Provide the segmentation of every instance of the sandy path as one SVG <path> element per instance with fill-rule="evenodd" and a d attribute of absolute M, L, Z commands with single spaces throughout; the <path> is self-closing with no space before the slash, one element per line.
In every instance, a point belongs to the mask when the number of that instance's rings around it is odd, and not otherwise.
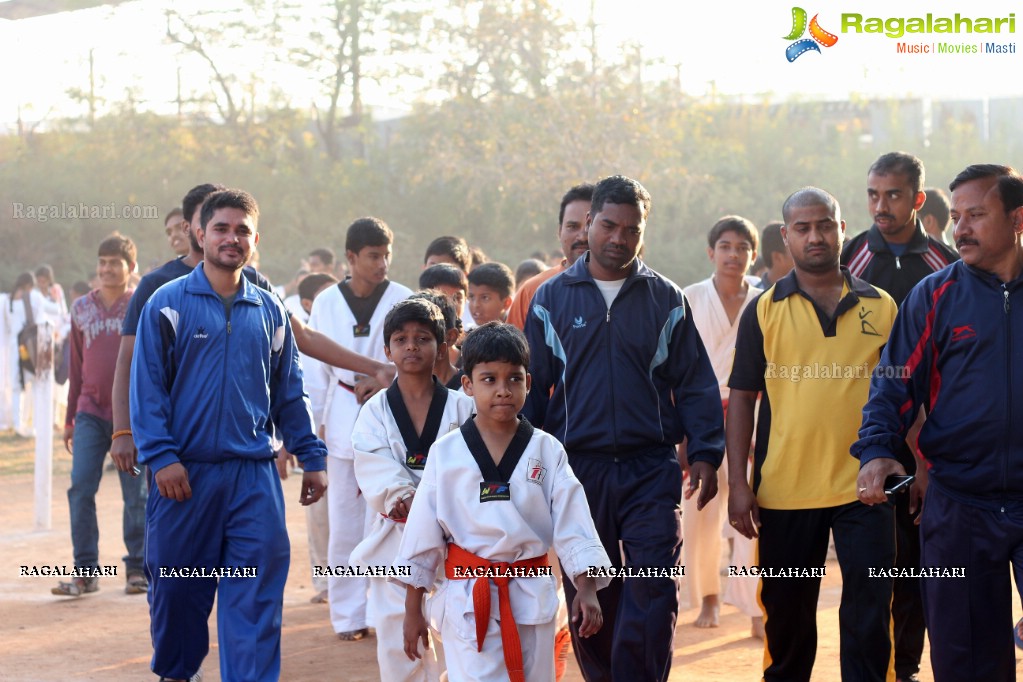
<path fill-rule="evenodd" d="M 98 496 L 101 564 L 118 566 L 119 577 L 101 579 L 101 591 L 78 599 L 57 598 L 49 594 L 56 578 L 19 577 L 19 565 L 72 565 L 66 492 L 69 482 L 70 458 L 56 441 L 51 531 L 33 532 L 32 442 L 0 437 L 0 587 L 0 680 L 45 682 L 89 680 L 154 681 L 147 665 L 151 652 L 145 596 L 123 594 L 122 544 L 120 540 L 120 491 L 112 472 L 106 472 Z M 300 478 L 292 476 L 284 483 L 293 551 L 292 565 L 285 593 L 282 679 L 291 682 L 330 680 L 355 682 L 378 680 L 374 639 L 349 644 L 337 641 L 330 628 L 325 605 L 310 605 L 311 589 L 304 514 L 297 502 Z M 672 680 L 727 681 L 760 679 L 762 644 L 748 636 L 749 620 L 730 606 L 723 607 L 720 628 L 699 630 L 690 625 L 697 612 L 689 607 L 679 616 Z M 837 565 L 829 562 L 818 613 L 819 645 L 813 681 L 828 682 L 839 680 L 837 618 L 840 589 Z M 216 652 L 215 618 L 210 619 L 212 654 L 204 668 L 207 682 L 220 681 Z M 582 679 L 572 660 L 567 679 L 576 682 Z M 925 663 L 920 680 L 933 680 Z"/>

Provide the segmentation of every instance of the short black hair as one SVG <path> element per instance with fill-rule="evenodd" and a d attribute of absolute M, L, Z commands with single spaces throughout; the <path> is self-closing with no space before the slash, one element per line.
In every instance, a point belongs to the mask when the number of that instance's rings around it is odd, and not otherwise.
<path fill-rule="evenodd" d="M 483 264 L 490 262 L 490 259 L 480 246 L 471 246 L 469 250 L 470 254 L 470 272 Z"/>
<path fill-rule="evenodd" d="M 166 215 L 163 222 L 164 225 L 173 218 L 178 217 L 183 219 L 183 213 L 182 208 L 176 207 L 169 211 Z"/>
<path fill-rule="evenodd" d="M 313 300 L 321 289 L 326 285 L 337 283 L 339 279 L 328 273 L 315 273 L 305 276 L 298 285 L 297 289 L 300 300 L 303 299 Z"/>
<path fill-rule="evenodd" d="M 919 192 L 924 184 L 925 175 L 923 163 L 919 158 L 904 152 L 890 152 L 879 157 L 869 168 L 868 174 L 886 175 L 895 174 L 901 174 L 906 176 L 914 193 Z"/>
<path fill-rule="evenodd" d="M 182 201 L 182 210 L 184 220 L 190 222 L 193 218 L 196 211 L 212 193 L 228 189 L 225 185 L 210 183 L 205 183 L 193 187 L 185 196 Z"/>
<path fill-rule="evenodd" d="M 309 258 L 316 257 L 328 267 L 333 267 L 336 257 L 335 252 L 331 249 L 327 247 L 313 249 L 308 255 Z"/>
<path fill-rule="evenodd" d="M 393 244 L 393 233 L 384 221 L 374 217 L 364 217 L 354 221 L 347 229 L 346 235 L 345 250 L 358 254 L 364 248 L 386 246 Z"/>
<path fill-rule="evenodd" d="M 547 270 L 548 268 L 545 262 L 535 258 L 530 258 L 522 261 L 517 267 L 514 275 L 515 279 L 516 287 L 520 287 L 525 281 Z"/>
<path fill-rule="evenodd" d="M 51 265 L 47 264 L 41 264 L 36 269 L 34 274 L 36 278 L 44 277 L 50 280 L 52 284 L 55 280 L 54 272 Z"/>
<path fill-rule="evenodd" d="M 511 297 L 514 291 L 515 285 L 514 275 L 508 266 L 498 262 L 487 262 L 478 266 L 469 273 L 468 280 L 470 285 L 486 286 L 494 290 L 503 298 Z"/>
<path fill-rule="evenodd" d="M 1023 205 L 1023 178 L 1013 167 L 994 164 L 975 164 L 969 166 L 958 174 L 949 185 L 949 191 L 954 192 L 957 187 L 969 181 L 988 178 L 996 178 L 1000 197 L 1004 208 L 1007 213 Z"/>
<path fill-rule="evenodd" d="M 559 231 L 563 222 L 565 210 L 568 205 L 576 201 L 585 201 L 592 204 L 594 189 L 594 185 L 590 183 L 582 183 L 572 187 L 562 196 L 559 213 L 558 222 Z"/>
<path fill-rule="evenodd" d="M 454 261 L 463 272 L 469 273 L 472 260 L 468 244 L 465 239 L 461 237 L 448 235 L 435 238 L 427 247 L 424 257 L 424 265 L 430 256 L 445 256 Z"/>
<path fill-rule="evenodd" d="M 409 298 L 395 303 L 384 319 L 383 334 L 385 348 L 389 345 L 391 336 L 398 331 L 407 323 L 419 323 L 429 328 L 438 344 L 445 343 L 445 322 L 440 308 L 431 301 L 423 298 Z"/>
<path fill-rule="evenodd" d="M 460 333 L 462 330 L 462 323 L 459 310 L 458 312 L 450 298 L 440 291 L 433 289 L 426 289 L 412 294 L 408 299 L 420 299 L 428 301 L 435 305 L 440 309 L 443 316 L 446 331 L 456 330 Z"/>
<path fill-rule="evenodd" d="M 740 216 L 730 215 L 721 218 L 717 221 L 708 233 L 708 244 L 711 249 L 715 248 L 716 242 L 720 239 L 722 234 L 729 231 L 734 232 L 749 241 L 754 251 L 758 250 L 759 244 L 759 236 L 755 225 L 749 220 Z"/>
<path fill-rule="evenodd" d="M 464 291 L 468 290 L 468 279 L 466 273 L 457 266 L 447 263 L 438 263 L 425 268 L 420 274 L 418 283 L 420 289 L 433 289 L 439 286 L 452 286 L 457 287 Z"/>
<path fill-rule="evenodd" d="M 787 253 L 787 248 L 781 235 L 781 228 L 785 224 L 779 221 L 773 221 L 764 226 L 761 233 L 761 241 L 760 256 L 767 267 L 773 267 L 773 255 L 776 253 Z"/>
<path fill-rule="evenodd" d="M 641 215 L 644 220 L 648 217 L 652 201 L 649 192 L 637 181 L 622 175 L 614 175 L 602 179 L 595 185 L 590 210 L 591 216 L 595 216 L 602 211 L 605 203 L 609 203 L 635 206 L 641 211 Z"/>
<path fill-rule="evenodd" d="M 841 223 L 841 210 L 836 198 L 828 192 L 817 187 L 807 186 L 792 193 L 785 201 L 782 208 L 783 220 L 787 226 L 791 217 L 791 210 L 797 208 L 804 208 L 810 206 L 825 206 L 833 213 L 835 221 Z"/>
<path fill-rule="evenodd" d="M 472 372 L 477 364 L 492 362 L 505 362 L 522 367 L 528 370 L 530 358 L 529 347 L 523 332 L 512 325 L 493 321 L 472 329 L 466 336 L 461 345 L 461 356 L 464 373 L 472 379 Z"/>
<path fill-rule="evenodd" d="M 939 188 L 927 188 L 924 190 L 926 197 L 925 203 L 921 208 L 917 210 L 917 215 L 922 222 L 926 216 L 930 216 L 934 217 L 937 223 L 943 231 L 950 219 L 950 205 L 948 197 L 944 191 Z"/>
<path fill-rule="evenodd" d="M 259 211 L 258 205 L 254 197 L 246 191 L 239 189 L 227 189 L 211 193 L 202 205 L 200 216 L 200 228 L 205 231 L 207 224 L 217 210 L 221 208 L 234 208 L 244 211 L 252 220 L 254 224 L 258 223 Z"/>
<path fill-rule="evenodd" d="M 98 249 L 98 256 L 116 256 L 121 258 L 130 265 L 134 265 L 137 261 L 137 248 L 133 241 L 129 238 L 116 231 L 100 242 Z"/>

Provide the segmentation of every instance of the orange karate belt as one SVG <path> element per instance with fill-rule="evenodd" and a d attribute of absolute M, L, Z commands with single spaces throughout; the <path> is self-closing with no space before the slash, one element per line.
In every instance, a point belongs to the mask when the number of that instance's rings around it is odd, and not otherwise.
<path fill-rule="evenodd" d="M 525 682 L 521 645 L 511 606 L 509 594 L 509 577 L 478 577 L 472 589 L 478 651 L 482 651 L 491 609 L 490 580 L 498 586 L 501 637 L 507 671 L 511 682 Z M 513 563 L 493 562 L 482 558 L 450 542 L 445 563 L 445 575 L 450 580 L 462 580 L 471 579 L 472 575 L 455 575 L 455 568 L 488 569 L 503 573 L 511 569 L 521 569 L 542 568 L 549 566 L 547 555 L 517 561 Z"/>

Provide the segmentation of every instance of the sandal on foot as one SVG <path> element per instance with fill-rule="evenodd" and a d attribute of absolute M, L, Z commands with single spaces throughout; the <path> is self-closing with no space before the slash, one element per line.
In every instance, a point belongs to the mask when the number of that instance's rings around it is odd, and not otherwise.
<path fill-rule="evenodd" d="M 56 595 L 63 596 L 79 597 L 84 594 L 98 591 L 98 577 L 92 577 L 84 578 L 82 577 L 75 577 L 69 582 L 60 582 L 57 587 L 51 588 L 51 593 Z"/>
<path fill-rule="evenodd" d="M 126 594 L 144 594 L 148 592 L 148 581 L 144 573 L 138 571 L 128 572 L 126 580 L 125 591 Z"/>
<path fill-rule="evenodd" d="M 343 641 L 358 641 L 366 637 L 369 633 L 367 628 L 364 628 L 356 630 L 338 633 L 338 638 Z"/>

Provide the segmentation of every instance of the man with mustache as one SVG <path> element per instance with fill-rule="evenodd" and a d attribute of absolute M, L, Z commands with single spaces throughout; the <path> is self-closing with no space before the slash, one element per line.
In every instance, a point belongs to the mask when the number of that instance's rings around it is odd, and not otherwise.
<path fill-rule="evenodd" d="M 784 203 L 782 236 L 794 261 L 794 270 L 745 308 L 740 320 L 731 375 L 726 434 L 729 487 L 728 513 L 731 525 L 746 538 L 759 537 L 760 596 L 766 634 L 763 679 L 767 682 L 809 682 L 816 653 L 816 609 L 830 531 L 834 538 L 843 585 L 839 615 L 842 680 L 882 682 L 888 678 L 892 650 L 890 635 L 891 577 L 871 577 L 870 569 L 892 569 L 895 552 L 894 521 L 890 505 L 867 506 L 857 501 L 857 463 L 848 456 L 848 445 L 855 440 L 862 407 L 867 400 L 871 370 L 879 361 L 898 309 L 889 294 L 850 274 L 839 262 L 845 227 L 836 198 L 821 189 L 807 186 L 791 195 Z M 747 458 L 754 428 L 754 408 L 761 393 L 751 487 L 747 478 Z"/>
<path fill-rule="evenodd" d="M 593 184 L 583 183 L 571 188 L 562 198 L 560 208 L 557 235 L 565 257 L 557 267 L 551 268 L 527 280 L 517 291 L 507 316 L 507 322 L 524 330 L 527 316 L 533 298 L 540 285 L 568 269 L 581 256 L 588 250 L 586 227 L 586 217 L 589 210 L 593 192 Z"/>
<path fill-rule="evenodd" d="M 273 438 L 266 424 L 275 423 L 287 447 L 303 465 L 301 505 L 316 503 L 327 487 L 326 448 L 315 434 L 288 314 L 278 297 L 248 281 L 241 273 L 258 242 L 259 207 L 253 197 L 240 189 L 211 193 L 200 211 L 199 239 L 204 258 L 190 273 L 159 288 L 144 306 L 136 332 L 136 349 L 131 366 L 130 413 L 139 462 L 151 468 L 153 486 L 146 512 L 145 563 L 151 586 L 149 594 L 153 655 L 150 668 L 168 682 L 201 678 L 198 671 L 209 650 L 208 618 L 216 598 L 221 680 L 280 680 L 281 620 L 290 553 L 282 488 L 274 462 Z"/>
<path fill-rule="evenodd" d="M 586 223 L 589 250 L 561 275 L 544 283 L 536 292 L 525 325 L 530 348 L 532 384 L 522 415 L 563 442 L 571 467 L 582 484 L 601 541 L 615 568 L 644 569 L 646 577 L 616 577 L 598 595 L 605 626 L 594 636 L 582 639 L 577 622 L 572 625 L 572 643 L 585 680 L 668 680 L 679 601 L 677 580 L 682 545 L 681 524 L 682 473 L 674 446 L 687 437 L 691 492 L 700 491 L 696 508 L 701 509 L 717 494 L 717 470 L 724 456 L 723 417 L 717 380 L 685 297 L 677 285 L 649 268 L 639 259 L 652 200 L 640 182 L 619 175 L 605 178 L 595 185 Z M 572 604 L 576 591 L 568 580 L 563 583 L 568 602 Z"/>
<path fill-rule="evenodd" d="M 950 184 L 954 240 L 962 260 L 924 279 L 905 299 L 872 384 L 857 442 L 850 449 L 862 463 L 857 484 L 862 503 L 884 503 L 883 481 L 887 475 L 905 473 L 896 456 L 921 405 L 929 415 L 919 434 L 919 450 L 929 469 L 930 483 L 920 522 L 921 565 L 925 568 L 960 569 L 960 577 L 935 576 L 921 580 L 934 679 L 938 682 L 957 680 L 1015 680 L 1015 655 L 1011 633 L 1010 564 L 1023 558 L 1023 432 L 1017 427 L 1023 420 L 1023 367 L 1018 346 L 1023 332 L 1023 177 L 1011 167 L 989 164 L 967 166 Z"/>
<path fill-rule="evenodd" d="M 918 281 L 958 259 L 956 253 L 938 239 L 928 235 L 918 212 L 925 205 L 924 168 L 919 158 L 903 152 L 893 152 L 880 156 L 869 169 L 867 180 L 868 210 L 875 220 L 871 228 L 850 240 L 843 249 L 842 262 L 852 274 L 888 292 L 899 306 Z M 898 682 L 912 682 L 919 668 L 923 647 L 925 629 L 919 582 L 916 577 L 898 577 L 895 582 L 892 610 L 894 620 L 896 673 Z M 909 433 L 909 444 L 897 455 L 908 472 L 919 474 L 908 495 L 895 496 L 897 539 L 897 566 L 901 568 L 919 567 L 920 551 L 917 516 L 927 485 L 926 468 L 917 466 L 912 450 L 919 424 Z"/>

